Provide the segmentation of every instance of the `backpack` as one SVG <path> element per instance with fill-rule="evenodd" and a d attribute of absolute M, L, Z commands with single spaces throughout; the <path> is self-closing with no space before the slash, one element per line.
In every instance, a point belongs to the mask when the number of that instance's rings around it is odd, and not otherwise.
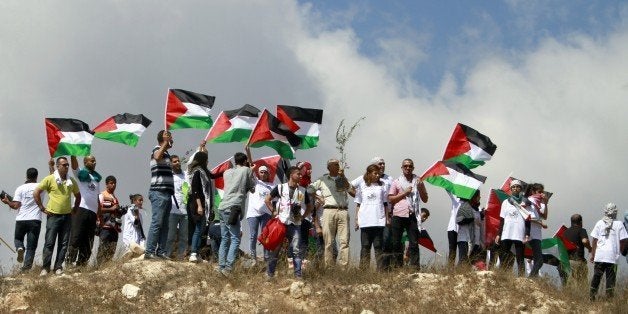
<path fill-rule="evenodd" d="M 283 241 L 285 237 L 286 231 L 286 227 L 276 216 L 267 222 L 258 238 L 258 240 L 266 250 L 275 250 Z"/>

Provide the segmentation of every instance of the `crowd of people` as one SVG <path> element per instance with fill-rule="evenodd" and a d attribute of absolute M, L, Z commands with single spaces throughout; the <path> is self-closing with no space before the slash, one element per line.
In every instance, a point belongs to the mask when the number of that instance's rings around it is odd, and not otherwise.
<path fill-rule="evenodd" d="M 216 200 L 215 175 L 208 168 L 208 153 L 203 141 L 184 168 L 180 157 L 169 153 L 174 141 L 170 132 L 162 130 L 157 135 L 158 144 L 151 152 L 150 164 L 151 176 L 148 198 L 152 206 L 148 233 L 143 230 L 143 195 L 130 194 L 130 206 L 122 206 L 115 193 L 117 180 L 114 176 L 107 176 L 101 189 L 102 176 L 96 171 L 96 157 L 86 156 L 80 169 L 76 156 L 59 157 L 49 163 L 50 174 L 38 182 L 38 170 L 30 167 L 26 172 L 26 183 L 17 188 L 13 197 L 0 195 L 1 201 L 17 211 L 15 230 L 15 245 L 22 272 L 32 269 L 43 216 L 47 216 L 41 275 L 65 273 L 63 269 L 88 266 L 96 236 L 100 239 L 95 265 L 99 266 L 114 258 L 120 232 L 124 243 L 123 259 L 141 256 L 146 260 L 176 260 L 196 263 L 206 259 L 216 259 L 216 271 L 227 277 L 231 276 L 240 253 L 241 221 L 246 217 L 251 242 L 246 253 L 254 264 L 265 263 L 267 279 L 274 279 L 280 254 L 285 248 L 289 268 L 293 269 L 295 278 L 301 279 L 308 264 L 314 262 L 322 267 L 349 268 L 349 240 L 351 226 L 360 233 L 360 267 L 373 267 L 380 272 L 404 266 L 418 271 L 421 267 L 419 244 L 423 222 L 429 217 L 429 210 L 420 205 L 428 202 L 428 194 L 423 182 L 414 172 L 414 162 L 405 158 L 401 163 L 401 176 L 394 178 L 387 174 L 384 158 L 374 157 L 362 175 L 349 182 L 336 159 L 329 159 L 326 165 L 328 172 L 312 181 L 312 163 L 300 162 L 286 170 L 286 183 L 275 184 L 271 179 L 268 167 L 254 164 L 249 148 L 234 155 L 235 166 L 223 172 L 224 188 L 220 202 Z M 606 275 L 606 295 L 612 297 L 619 257 L 628 250 L 627 214 L 624 223 L 617 221 L 617 207 L 611 203 L 606 206 L 603 218 L 592 228 L 590 241 L 580 215 L 574 214 L 564 236 L 577 247 L 569 252 L 571 270 L 565 268 L 553 255 L 543 254 L 541 240 L 549 210 L 547 195 L 541 183 L 526 185 L 517 179 L 510 182 L 510 194 L 501 206 L 499 229 L 492 244 L 487 247 L 484 240 L 485 214 L 480 207 L 480 190 L 469 199 L 462 199 L 450 193 L 452 208 L 447 230 L 449 246 L 448 265 L 481 269 L 494 265 L 498 257 L 501 269 L 512 270 L 516 261 L 518 276 L 526 275 L 524 249 L 528 245 L 532 253 L 529 277 L 538 277 L 542 264 L 556 265 L 564 285 L 570 277 L 577 282 L 588 281 L 588 268 L 584 250 L 588 250 L 594 271 L 590 285 L 591 298 L 595 299 L 602 275 Z M 285 228 L 286 245 L 258 254 L 258 236 L 271 219 L 277 219 Z M 350 201 L 355 203 L 355 220 L 350 222 Z M 42 203 L 42 192 L 49 194 L 47 204 Z M 56 245 L 56 260 L 51 263 Z M 203 253 L 206 246 L 211 254 Z"/>

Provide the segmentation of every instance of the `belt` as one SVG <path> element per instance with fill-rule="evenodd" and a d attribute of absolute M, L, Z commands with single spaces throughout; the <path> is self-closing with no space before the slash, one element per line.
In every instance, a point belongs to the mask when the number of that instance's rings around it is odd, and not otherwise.
<path fill-rule="evenodd" d="M 342 207 L 336 206 L 323 206 L 324 209 L 335 209 L 346 210 L 349 208 L 346 206 Z"/>

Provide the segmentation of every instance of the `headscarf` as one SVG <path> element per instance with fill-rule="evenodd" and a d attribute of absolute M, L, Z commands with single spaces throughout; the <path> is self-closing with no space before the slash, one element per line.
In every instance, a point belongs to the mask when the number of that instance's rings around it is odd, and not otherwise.
<path fill-rule="evenodd" d="M 603 219 L 602 219 L 606 226 L 605 231 L 605 237 L 608 237 L 612 228 L 614 220 L 616 219 L 617 212 L 617 208 L 615 204 L 613 203 L 608 203 L 605 208 L 604 211 L 604 215 Z"/>
<path fill-rule="evenodd" d="M 307 161 L 302 161 L 297 163 L 297 166 L 300 170 L 301 176 L 302 174 L 301 179 L 299 183 L 299 185 L 306 188 L 310 185 L 311 181 L 311 174 L 307 171 L 312 169 L 312 164 Z"/>

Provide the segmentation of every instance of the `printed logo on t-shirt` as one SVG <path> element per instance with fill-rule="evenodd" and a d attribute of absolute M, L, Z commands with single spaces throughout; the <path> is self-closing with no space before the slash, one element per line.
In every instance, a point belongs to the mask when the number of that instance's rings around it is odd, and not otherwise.
<path fill-rule="evenodd" d="M 88 185 L 88 189 L 91 191 L 95 191 L 96 189 L 96 185 L 94 183 L 90 182 Z"/>

